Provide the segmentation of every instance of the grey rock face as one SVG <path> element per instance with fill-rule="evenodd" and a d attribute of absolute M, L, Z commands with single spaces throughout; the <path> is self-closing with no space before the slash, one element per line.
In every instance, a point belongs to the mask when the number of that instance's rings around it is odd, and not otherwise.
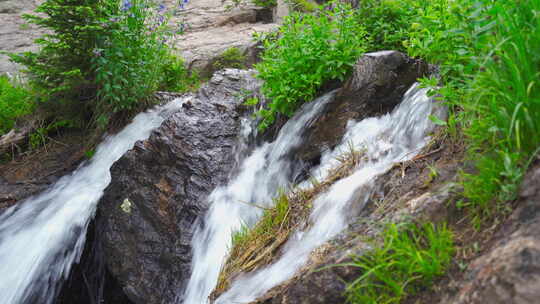
<path fill-rule="evenodd" d="M 239 130 L 239 115 L 236 108 L 242 100 L 237 95 L 241 90 L 255 86 L 250 71 L 226 70 L 217 74 L 197 94 L 183 105 L 183 109 L 169 117 L 147 140 L 138 143 L 111 168 L 112 180 L 99 206 L 99 214 L 104 226 L 103 242 L 107 258 L 107 265 L 113 275 L 119 280 L 130 300 L 137 304 L 173 303 L 177 292 L 181 291 L 190 274 L 192 226 L 196 218 L 207 208 L 205 199 L 215 186 L 225 181 L 234 163 L 234 151 Z"/>
<path fill-rule="evenodd" d="M 186 33 L 178 36 L 175 45 L 190 68 L 199 70 L 203 77 L 211 76 L 213 70 L 212 63 L 226 50 L 233 47 L 239 49 L 241 53 L 246 54 L 246 63 L 249 67 L 255 60 L 252 55 L 257 52 L 257 44 L 252 37 L 254 33 L 269 32 L 277 29 L 277 24 L 273 23 L 270 10 L 244 4 L 237 6 L 230 0 L 198 0 L 187 3 L 185 9 L 181 11 L 179 15 L 174 17 L 171 22 L 175 27 L 182 23 L 186 24 Z M 175 0 L 166 0 L 170 5 L 174 5 Z"/>
<path fill-rule="evenodd" d="M 300 160 L 310 162 L 320 156 L 321 150 L 332 148 L 340 141 L 346 130 L 347 122 L 352 119 L 358 120 L 390 112 L 400 102 L 403 95 L 406 91 L 417 79 L 428 73 L 428 65 L 421 61 L 410 58 L 404 54 L 396 51 L 383 51 L 381 52 L 365 54 L 356 64 L 352 75 L 342 88 L 338 91 L 334 100 L 328 104 L 320 117 L 311 124 L 311 128 L 306 131 L 306 142 L 297 153 Z"/>
<path fill-rule="evenodd" d="M 536 165 L 528 172 L 522 184 L 518 202 L 518 207 L 496 235 L 497 242 L 490 250 L 472 262 L 467 269 L 466 280 L 461 286 L 460 291 L 456 297 L 447 303 L 455 304 L 476 303 L 505 304 L 509 303 L 518 304 L 538 303 L 540 296 L 540 185 L 540 162 L 537 161 Z"/>
<path fill-rule="evenodd" d="M 42 0 L 2 0 L 0 3 L 0 51 L 4 51 L 18 53 L 28 51 L 37 51 L 37 46 L 32 42 L 37 38 L 45 31 L 33 25 L 28 25 L 21 16 L 26 13 L 33 13 L 33 11 Z M 0 74 L 7 73 L 14 73 L 18 71 L 20 67 L 9 61 L 9 57 L 0 53 Z"/>

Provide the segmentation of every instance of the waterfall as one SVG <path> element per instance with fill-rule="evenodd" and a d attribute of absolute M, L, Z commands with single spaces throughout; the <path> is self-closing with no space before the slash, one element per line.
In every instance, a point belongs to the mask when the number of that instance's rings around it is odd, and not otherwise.
<path fill-rule="evenodd" d="M 220 269 L 231 245 L 232 234 L 244 225 L 252 226 L 262 214 L 261 207 L 268 207 L 272 203 L 272 199 L 280 188 L 288 187 L 290 183 L 298 173 L 289 157 L 290 153 L 302 143 L 302 132 L 320 113 L 325 104 L 332 99 L 334 92 L 325 95 L 303 106 L 295 116 L 286 123 L 280 131 L 275 141 L 271 143 L 265 143 L 256 149 L 246 158 L 242 162 L 238 175 L 230 181 L 228 185 L 216 188 L 209 196 L 210 207 L 203 221 L 203 225 L 198 226 L 193 238 L 193 262 L 192 273 L 182 302 L 186 304 L 204 303 L 216 285 Z M 248 132 L 241 132 L 246 136 Z"/>
<path fill-rule="evenodd" d="M 346 135 L 335 149 L 324 154 L 320 166 L 310 171 L 313 177 L 323 181 L 330 169 L 336 166 L 335 158 L 353 146 L 357 149 L 363 149 L 367 158 L 359 164 L 351 175 L 340 180 L 315 199 L 310 217 L 311 227 L 306 231 L 297 231 L 284 246 L 282 256 L 273 264 L 251 273 L 241 275 L 232 284 L 230 289 L 215 301 L 220 304 L 239 303 L 249 303 L 273 287 L 292 277 L 307 261 L 312 251 L 334 237 L 346 227 L 351 217 L 351 210 L 360 210 L 370 196 L 375 187 L 375 178 L 386 172 L 396 163 L 412 159 L 425 145 L 434 126 L 428 115 L 444 116 L 444 109 L 427 96 L 427 90 L 415 84 L 405 94 L 401 103 L 392 113 L 355 122 L 349 122 Z M 187 288 L 184 304 L 202 304 L 208 302 L 208 297 L 217 283 L 217 279 L 231 243 L 231 234 L 245 223 L 252 224 L 260 215 L 261 211 L 241 202 L 271 202 L 271 197 L 275 196 L 279 186 L 284 186 L 292 181 L 288 171 L 291 165 L 284 156 L 296 146 L 301 144 L 301 133 L 306 123 L 318 115 L 317 111 L 329 96 L 325 96 L 308 105 L 283 128 L 275 142 L 261 146 L 245 159 L 239 174 L 229 185 L 216 189 L 210 197 L 212 205 L 206 217 L 204 228 L 198 230 L 193 239 L 194 250 L 193 273 Z M 279 155 L 277 162 L 271 155 Z M 303 183 L 299 187 L 308 187 L 308 183 Z M 289 140 L 288 135 L 299 141 Z"/>
<path fill-rule="evenodd" d="M 116 135 L 108 137 L 99 145 L 93 158 L 71 174 L 63 177 L 43 193 L 29 198 L 3 212 L 0 217 L 0 304 L 16 304 L 27 303 L 52 304 L 58 291 L 59 283 L 68 276 L 72 263 L 78 261 L 84 246 L 86 231 L 89 223 L 95 212 L 97 203 L 111 179 L 109 170 L 112 164 L 116 161 L 138 141 L 146 139 L 153 129 L 157 128 L 169 114 L 180 108 L 183 100 L 178 99 L 164 106 L 137 115 L 131 124 Z"/>

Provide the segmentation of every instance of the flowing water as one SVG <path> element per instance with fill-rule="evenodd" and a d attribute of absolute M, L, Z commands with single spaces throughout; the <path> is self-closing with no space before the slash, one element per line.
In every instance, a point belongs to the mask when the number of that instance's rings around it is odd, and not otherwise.
<path fill-rule="evenodd" d="M 364 150 L 367 158 L 359 164 L 353 174 L 336 182 L 328 191 L 316 198 L 310 220 L 312 224 L 308 231 L 297 231 L 284 247 L 282 256 L 277 262 L 256 272 L 242 275 L 232 283 L 232 287 L 215 301 L 220 304 L 249 303 L 273 287 L 293 276 L 307 261 L 312 251 L 341 232 L 346 226 L 353 210 L 359 211 L 374 190 L 375 178 L 389 170 L 395 163 L 408 160 L 414 157 L 426 143 L 429 133 L 434 127 L 428 117 L 432 114 L 439 116 L 444 114 L 443 108 L 435 104 L 426 94 L 427 90 L 414 85 L 405 95 L 402 102 L 392 113 L 376 118 L 370 118 L 357 122 L 349 122 L 347 132 L 339 146 L 323 155 L 320 166 L 311 171 L 313 177 L 323 180 L 330 169 L 337 165 L 335 158 L 353 147 L 358 150 Z M 205 226 L 195 234 L 193 242 L 194 248 L 193 273 L 187 289 L 184 304 L 202 304 L 208 302 L 207 298 L 215 286 L 220 270 L 231 244 L 232 233 L 244 224 L 251 225 L 261 214 L 259 209 L 243 203 L 253 202 L 269 204 L 279 188 L 293 181 L 288 171 L 291 165 L 286 155 L 301 143 L 301 131 L 314 117 L 330 96 L 326 96 L 308 105 L 282 129 L 276 141 L 256 149 L 243 163 L 239 175 L 228 186 L 216 189 L 211 195 L 212 205 L 205 220 Z M 304 182 L 300 187 L 309 187 Z"/>
<path fill-rule="evenodd" d="M 261 207 L 267 207 L 272 203 L 272 199 L 280 188 L 286 188 L 301 170 L 291 161 L 289 154 L 302 143 L 302 132 L 320 113 L 325 104 L 332 98 L 332 92 L 307 104 L 291 119 L 284 125 L 274 142 L 264 144 L 253 151 L 242 163 L 238 175 L 230 181 L 228 185 L 216 188 L 209 197 L 210 207 L 202 225 L 197 228 L 193 240 L 193 265 L 192 274 L 184 296 L 183 303 L 187 304 L 204 303 L 216 285 L 220 269 L 230 247 L 233 232 L 238 230 L 244 225 L 252 226 L 262 213 Z M 248 136 L 250 132 L 242 132 L 243 136 Z M 244 124 L 245 128 L 249 130 L 249 124 Z"/>
<path fill-rule="evenodd" d="M 154 128 L 158 127 L 168 115 L 180 107 L 183 102 L 180 98 L 164 106 L 138 115 L 131 124 L 118 134 L 107 138 L 99 145 L 93 158 L 70 175 L 65 176 L 43 193 L 29 198 L 0 214 L 0 304 L 18 304 L 22 303 L 51 304 L 58 291 L 58 284 L 62 278 L 67 278 L 71 265 L 79 259 L 84 245 L 87 227 L 95 212 L 97 203 L 111 179 L 109 170 L 113 163 L 132 147 L 136 141 L 146 139 Z"/>
<path fill-rule="evenodd" d="M 180 107 L 183 101 L 179 99 L 167 105 L 137 116 L 131 124 L 118 134 L 107 138 L 98 148 L 93 158 L 71 174 L 62 178 L 45 192 L 30 198 L 0 214 L 0 304 L 40 303 L 51 304 L 58 291 L 58 283 L 69 274 L 72 263 L 78 261 L 85 242 L 85 232 L 95 212 L 96 205 L 110 181 L 109 167 L 139 140 L 147 138 L 152 130 L 160 125 L 165 117 Z M 358 212 L 374 190 L 376 177 L 388 171 L 395 163 L 413 158 L 425 144 L 434 124 L 427 118 L 431 114 L 441 116 L 444 112 L 426 94 L 426 90 L 415 85 L 405 95 L 402 102 L 392 113 L 380 117 L 348 122 L 347 132 L 339 146 L 323 155 L 320 166 L 311 170 L 311 175 L 321 181 L 336 164 L 335 158 L 352 147 L 365 151 L 366 156 L 351 175 L 338 181 L 315 200 L 310 218 L 312 225 L 305 231 L 297 231 L 285 245 L 281 256 L 275 263 L 253 273 L 244 274 L 232 283 L 231 288 L 217 299 L 215 303 L 247 303 L 262 295 L 271 288 L 288 279 L 306 263 L 312 251 L 341 232 L 347 225 L 352 215 L 351 210 Z M 303 140 L 303 132 L 320 114 L 334 93 L 330 93 L 304 106 L 281 130 L 274 142 L 262 144 L 251 152 L 248 143 L 252 128 L 250 120 L 242 120 L 241 143 L 237 152 L 239 156 L 237 172 L 227 185 L 216 187 L 209 197 L 210 208 L 204 218 L 197 223 L 193 241 L 193 256 L 192 275 L 179 302 L 186 304 L 204 304 L 217 283 L 219 272 L 230 248 L 233 233 L 245 226 L 252 226 L 260 217 L 264 208 L 272 205 L 272 198 L 298 180 L 303 169 L 292 156 Z M 305 181 L 298 187 L 310 187 Z"/>

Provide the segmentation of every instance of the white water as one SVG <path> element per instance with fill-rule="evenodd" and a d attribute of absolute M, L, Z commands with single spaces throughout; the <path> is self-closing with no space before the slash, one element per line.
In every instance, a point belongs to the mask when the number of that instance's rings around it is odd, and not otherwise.
<path fill-rule="evenodd" d="M 290 278 L 307 262 L 312 251 L 337 235 L 347 226 L 351 217 L 361 209 L 373 191 L 375 178 L 389 170 L 395 163 L 412 159 L 426 143 L 434 126 L 428 117 L 432 114 L 441 116 L 445 113 L 441 105 L 437 105 L 426 95 L 427 89 L 421 89 L 415 84 L 405 95 L 402 102 L 392 113 L 381 117 L 365 119 L 359 122 L 349 122 L 348 130 L 340 146 L 323 156 L 321 166 L 312 171 L 314 175 L 324 178 L 333 163 L 332 159 L 349 149 L 351 144 L 357 149 L 365 149 L 368 160 L 361 162 L 352 175 L 338 181 L 325 193 L 316 198 L 310 220 L 312 226 L 306 231 L 299 231 L 288 241 L 283 250 L 283 256 L 275 263 L 254 273 L 246 274 L 234 281 L 230 289 L 216 300 L 215 304 L 236 303 L 248 303 L 261 296 L 270 289 Z"/>
<path fill-rule="evenodd" d="M 321 180 L 325 178 L 329 170 L 337 165 L 335 158 L 350 149 L 351 144 L 357 149 L 365 149 L 368 160 L 361 163 L 353 174 L 335 183 L 331 188 L 316 199 L 310 220 L 313 224 L 308 231 L 298 231 L 285 245 L 282 256 L 276 263 L 258 271 L 240 276 L 226 293 L 217 299 L 215 303 L 249 303 L 273 287 L 293 276 L 307 261 L 312 251 L 334 237 L 345 228 L 353 210 L 359 211 L 372 193 L 374 179 L 390 169 L 395 163 L 413 158 L 425 144 L 433 125 L 427 117 L 431 114 L 441 115 L 442 111 L 426 94 L 427 89 L 420 89 L 415 85 L 405 95 L 402 103 L 390 114 L 377 118 L 370 118 L 357 122 L 349 122 L 348 129 L 340 145 L 322 157 L 321 166 L 312 170 L 312 175 Z M 217 282 L 218 275 L 229 249 L 232 234 L 245 223 L 252 225 L 260 215 L 261 211 L 245 203 L 253 202 L 267 207 L 280 187 L 284 187 L 293 180 L 289 174 L 291 164 L 285 157 L 293 148 L 301 143 L 302 129 L 314 118 L 328 95 L 307 105 L 300 115 L 292 119 L 282 130 L 274 143 L 264 145 L 254 151 L 243 163 L 239 175 L 229 185 L 215 190 L 211 196 L 211 207 L 205 220 L 205 226 L 196 232 L 193 242 L 194 250 L 193 273 L 187 288 L 183 304 L 204 304 Z"/>
<path fill-rule="evenodd" d="M 135 142 L 147 138 L 153 129 L 159 126 L 168 114 L 179 108 L 183 100 L 178 99 L 165 106 L 137 115 L 132 123 L 119 133 L 106 139 L 99 146 L 92 160 L 69 175 L 62 178 L 45 192 L 24 201 L 0 214 L 0 304 L 20 304 L 24 303 L 41 304 L 51 304 L 57 292 L 58 282 L 68 276 L 72 263 L 78 261 L 85 242 L 86 229 L 95 212 L 97 203 L 111 179 L 109 169 L 125 152 L 132 148 Z"/>
<path fill-rule="evenodd" d="M 288 155 L 292 151 L 302 143 L 302 132 L 321 111 L 322 107 L 332 98 L 332 92 L 305 105 L 294 118 L 288 121 L 280 131 L 275 141 L 271 143 L 266 143 L 259 147 L 248 157 L 243 161 L 238 175 L 230 181 L 228 185 L 216 188 L 209 197 L 210 208 L 203 222 L 204 226 L 199 226 L 194 234 L 193 243 L 193 259 L 192 274 L 184 296 L 183 304 L 207 303 L 208 297 L 216 285 L 220 269 L 230 247 L 233 232 L 238 230 L 244 225 L 252 226 L 262 213 L 261 209 L 252 205 L 267 207 L 272 203 L 272 199 L 280 188 L 286 188 L 295 177 L 295 171 Z M 246 137 L 249 132 L 242 132 Z"/>

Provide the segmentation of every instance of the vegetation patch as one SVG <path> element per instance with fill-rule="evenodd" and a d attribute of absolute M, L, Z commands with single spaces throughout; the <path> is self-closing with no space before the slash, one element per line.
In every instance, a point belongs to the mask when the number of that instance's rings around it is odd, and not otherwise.
<path fill-rule="evenodd" d="M 246 68 L 245 61 L 246 63 L 246 57 L 239 49 L 235 47 L 231 47 L 225 51 L 219 56 L 215 60 L 213 63 L 214 70 L 220 70 L 225 68 L 229 68 L 244 69 Z"/>
<path fill-rule="evenodd" d="M 181 90 L 191 86 L 192 81 L 172 56 L 172 51 L 168 43 L 175 35 L 181 33 L 182 27 L 172 28 L 168 26 L 168 21 L 177 8 L 168 8 L 151 0 L 75 0 L 46 0 L 36 10 L 40 15 L 24 15 L 25 19 L 30 23 L 49 30 L 50 32 L 35 42 L 41 46 L 39 51 L 20 54 L 11 54 L 12 60 L 27 67 L 25 71 L 36 96 L 52 116 L 51 121 L 69 120 L 77 116 L 102 129 L 107 126 L 111 118 L 128 117 L 150 104 L 154 92 L 169 83 L 172 87 L 166 87 Z"/>
<path fill-rule="evenodd" d="M 318 195 L 326 190 L 336 181 L 351 174 L 362 158 L 363 152 L 351 150 L 338 158 L 340 164 L 331 171 L 326 179 L 322 182 L 312 181 L 313 186 L 306 189 L 293 188 L 289 194 L 281 193 L 275 200 L 275 207 L 265 210 L 260 221 L 252 228 L 245 227 L 233 235 L 233 244 L 229 256 L 222 269 L 219 277 L 217 286 L 212 295 L 214 298 L 218 296 L 228 288 L 235 275 L 252 271 L 258 268 L 271 263 L 279 256 L 279 251 L 292 234 L 300 228 L 306 229 L 310 226 L 309 216 L 313 202 Z"/>
<path fill-rule="evenodd" d="M 0 76 L 0 136 L 8 132 L 14 125 L 17 118 L 30 114 L 35 109 L 35 103 L 29 90 L 19 84 L 15 84 L 6 76 Z"/>
<path fill-rule="evenodd" d="M 263 119 L 259 127 L 263 130 L 273 123 L 277 114 L 283 114 L 290 117 L 303 103 L 311 101 L 317 94 L 320 87 L 327 82 L 333 80 L 344 80 L 351 70 L 358 57 L 365 51 L 363 39 L 366 31 L 359 24 L 353 9 L 349 5 L 341 4 L 336 4 L 335 8 L 328 10 L 321 9 L 314 14 L 307 14 L 295 13 L 285 18 L 284 23 L 279 29 L 278 38 L 272 37 L 263 40 L 264 50 L 261 56 L 261 62 L 255 66 L 259 73 L 258 75 L 264 82 L 262 89 L 263 94 L 271 100 L 267 108 L 258 112 Z"/>
<path fill-rule="evenodd" d="M 432 285 L 435 279 L 443 275 L 450 264 L 455 251 L 453 243 L 453 233 L 444 225 L 436 226 L 430 223 L 421 225 L 413 224 L 390 224 L 382 233 L 382 243 L 365 255 L 353 257 L 353 262 L 346 265 L 360 268 L 363 274 L 347 286 L 347 299 L 349 303 L 375 304 L 386 303 L 399 303 L 404 298 Z"/>

